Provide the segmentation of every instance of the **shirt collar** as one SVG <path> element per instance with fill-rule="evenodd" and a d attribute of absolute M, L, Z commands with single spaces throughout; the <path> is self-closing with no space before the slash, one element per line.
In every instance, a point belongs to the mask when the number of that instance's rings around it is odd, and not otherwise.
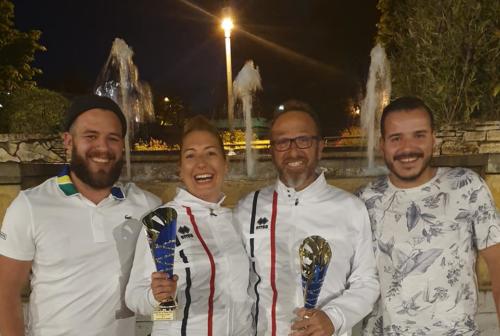
<path fill-rule="evenodd" d="M 57 180 L 58 186 L 63 193 L 67 196 L 79 195 L 79 193 L 72 181 L 69 174 L 71 169 L 67 163 L 62 169 L 58 175 Z M 114 185 L 111 189 L 111 194 L 115 200 L 122 200 L 126 199 L 125 193 L 120 185 Z"/>

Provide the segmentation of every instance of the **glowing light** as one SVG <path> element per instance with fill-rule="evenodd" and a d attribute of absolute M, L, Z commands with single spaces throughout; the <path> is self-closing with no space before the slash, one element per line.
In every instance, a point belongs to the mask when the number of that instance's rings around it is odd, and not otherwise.
<path fill-rule="evenodd" d="M 282 104 L 278 106 L 278 110 L 281 111 L 285 110 L 284 109 L 284 105 Z"/>
<path fill-rule="evenodd" d="M 232 29 L 234 28 L 234 24 L 232 18 L 228 17 L 227 17 L 222 20 L 221 27 L 223 28 L 226 37 L 229 37 Z"/>
<path fill-rule="evenodd" d="M 164 97 L 164 102 L 168 103 L 169 101 L 170 103 L 170 99 L 168 97 Z"/>

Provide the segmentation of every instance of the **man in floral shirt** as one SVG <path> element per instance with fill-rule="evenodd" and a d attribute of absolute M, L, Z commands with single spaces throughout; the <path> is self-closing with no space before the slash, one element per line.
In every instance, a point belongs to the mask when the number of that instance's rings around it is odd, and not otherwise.
<path fill-rule="evenodd" d="M 372 227 L 374 248 L 381 285 L 381 297 L 373 312 L 365 321 L 364 335 L 480 335 L 475 318 L 477 307 L 477 290 L 475 266 L 478 251 L 487 262 L 493 287 L 493 293 L 500 321 L 500 218 L 487 185 L 475 172 L 462 168 L 437 168 L 429 166 L 435 141 L 432 112 L 419 98 L 403 97 L 393 101 L 384 109 L 381 119 L 381 133 L 380 148 L 389 171 L 388 176 L 377 179 L 361 190 L 358 195 L 365 203 L 369 212 Z"/>

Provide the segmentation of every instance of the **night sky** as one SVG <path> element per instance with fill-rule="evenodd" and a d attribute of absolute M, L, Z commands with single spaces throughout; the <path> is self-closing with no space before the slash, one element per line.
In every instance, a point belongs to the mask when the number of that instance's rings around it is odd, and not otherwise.
<path fill-rule="evenodd" d="M 225 56 L 223 32 L 215 18 L 203 13 L 181 0 L 88 0 L 84 1 L 62 0 L 41 1 L 25 0 L 14 0 L 16 28 L 23 31 L 37 29 L 42 31 L 41 43 L 47 48 L 46 52 L 37 53 L 34 65 L 44 72 L 36 80 L 40 86 L 71 94 L 90 92 L 102 67 L 106 60 L 115 37 L 123 38 L 134 51 L 134 61 L 140 71 L 140 79 L 149 82 L 156 97 L 177 97 L 183 100 L 192 113 L 203 113 L 210 117 L 224 117 L 226 90 Z M 257 114 L 268 118 L 276 106 L 284 100 L 292 98 L 306 100 L 319 114 L 326 134 L 332 135 L 352 123 L 345 110 L 347 99 L 358 100 L 366 79 L 369 63 L 369 53 L 373 45 L 378 17 L 375 0 L 240 0 L 230 2 L 239 28 L 232 35 L 233 77 L 237 74 L 247 59 L 252 59 L 260 69 L 264 91 L 258 95 Z M 228 1 L 193 0 L 194 4 L 219 17 L 222 9 Z"/>

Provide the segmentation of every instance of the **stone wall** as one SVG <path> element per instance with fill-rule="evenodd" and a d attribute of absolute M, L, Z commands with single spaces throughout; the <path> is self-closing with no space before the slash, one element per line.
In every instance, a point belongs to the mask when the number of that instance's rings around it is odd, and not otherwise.
<path fill-rule="evenodd" d="M 455 123 L 442 127 L 437 133 L 438 142 L 435 150 L 435 155 L 454 155 L 473 154 L 500 153 L 500 121 L 490 121 L 488 122 Z"/>
<path fill-rule="evenodd" d="M 481 122 L 474 121 L 467 123 L 454 123 L 442 127 L 436 132 L 437 142 L 434 152 L 434 156 L 439 156 L 473 154 L 493 154 L 500 153 L 500 121 L 491 121 Z M 64 162 L 65 157 L 65 153 L 60 135 L 56 135 L 36 134 L 32 135 L 22 134 L 0 134 L 0 162 Z"/>
<path fill-rule="evenodd" d="M 47 162 L 51 163 L 60 162 L 64 162 L 65 158 L 65 152 L 60 135 L 53 135 L 35 134 L 31 135 L 21 134 L 0 134 L 0 162 Z"/>

